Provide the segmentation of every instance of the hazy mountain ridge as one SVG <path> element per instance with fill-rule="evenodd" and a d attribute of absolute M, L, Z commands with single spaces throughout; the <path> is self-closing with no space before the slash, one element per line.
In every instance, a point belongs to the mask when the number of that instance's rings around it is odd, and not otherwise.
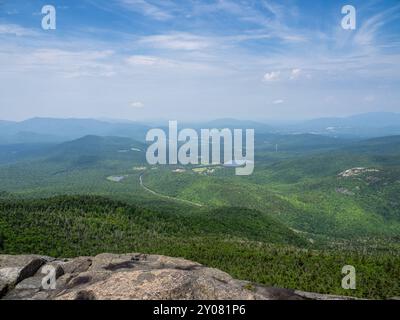
<path fill-rule="evenodd" d="M 1 133 L 0 143 L 9 143 L 7 144 L 30 142 L 32 135 L 38 137 L 33 142 L 61 142 L 79 138 L 86 135 L 113 136 L 119 136 L 135 138 L 144 140 L 145 134 L 151 127 L 141 123 L 114 123 L 90 119 L 66 119 L 44 118 L 34 118 L 19 122 L 8 123 L 0 127 L 0 135 Z M 26 132 L 26 139 L 21 139 L 22 134 Z"/>
<path fill-rule="evenodd" d="M 314 133 L 332 136 L 353 137 L 374 137 L 400 134 L 400 113 L 367 113 L 349 117 L 337 118 L 323 118 L 283 125 L 271 125 L 266 121 L 240 120 L 227 118 L 201 122 L 178 122 L 180 128 L 192 128 L 196 129 L 205 128 L 255 129 L 257 134 L 274 133 Z M 109 120 L 79 119 L 33 118 L 19 122 L 0 121 L 0 144 L 52 142 L 61 142 L 79 138 L 86 135 L 113 136 L 129 137 L 143 142 L 147 131 L 155 125 L 144 122 L 121 122 Z M 169 126 L 166 120 L 163 128 Z"/>
<path fill-rule="evenodd" d="M 311 125 L 322 126 L 343 126 L 366 127 L 374 128 L 385 127 L 400 126 L 400 113 L 380 112 L 372 112 L 370 113 L 366 113 L 354 115 L 346 117 L 339 117 L 323 118 L 306 121 L 305 124 Z"/>
<path fill-rule="evenodd" d="M 380 112 L 375 112 L 373 113 L 369 113 L 361 114 L 345 117 L 320 118 L 306 121 L 289 126 L 285 128 L 281 127 L 282 130 L 292 132 L 311 132 L 326 135 L 348 137 L 361 137 L 365 138 L 372 137 L 378 137 L 390 135 L 400 135 L 400 113 Z"/>

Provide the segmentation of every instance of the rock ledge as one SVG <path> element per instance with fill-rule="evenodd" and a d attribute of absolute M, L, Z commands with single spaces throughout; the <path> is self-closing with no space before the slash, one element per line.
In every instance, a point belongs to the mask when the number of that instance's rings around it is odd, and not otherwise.
<path fill-rule="evenodd" d="M 174 258 L 157 255 L 148 255 L 136 253 L 130 254 L 109 254 L 105 253 L 92 257 L 79 257 L 72 259 L 55 259 L 50 257 L 33 255 L 0 255 L 0 299 L 19 300 L 23 299 L 36 300 L 185 300 L 309 300 L 353 299 L 348 297 L 325 295 L 263 286 L 245 281 L 235 280 L 228 274 L 217 269 L 208 268 L 198 263 L 179 258 Z M 55 288 L 48 288 L 50 284 L 54 284 Z M 44 277 L 50 279 L 46 284 Z"/>

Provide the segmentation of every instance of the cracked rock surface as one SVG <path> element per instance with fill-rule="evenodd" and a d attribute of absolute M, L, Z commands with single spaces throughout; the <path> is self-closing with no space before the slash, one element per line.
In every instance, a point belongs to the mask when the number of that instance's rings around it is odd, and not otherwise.
<path fill-rule="evenodd" d="M 260 300 L 350 299 L 345 297 L 324 295 L 263 286 L 245 281 L 235 280 L 228 274 L 217 269 L 209 268 L 188 260 L 157 255 L 148 255 L 136 253 L 130 254 L 109 254 L 105 253 L 92 257 L 79 257 L 72 259 L 56 259 L 44 256 L 28 255 L 13 256 L 9 255 L 0 255 L 0 299 L 19 300 L 23 299 L 36 300 L 172 300 L 180 299 L 187 300 Z M 43 285 L 43 280 L 49 267 L 53 272 L 55 280 L 55 288 L 45 289 Z"/>

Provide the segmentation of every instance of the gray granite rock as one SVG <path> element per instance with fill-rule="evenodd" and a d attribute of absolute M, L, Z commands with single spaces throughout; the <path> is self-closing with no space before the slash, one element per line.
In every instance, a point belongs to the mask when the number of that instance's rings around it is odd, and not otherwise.
<path fill-rule="evenodd" d="M 234 279 L 228 274 L 220 270 L 206 267 L 194 262 L 179 258 L 175 258 L 158 255 L 148 255 L 136 253 L 128 254 L 111 254 L 105 253 L 92 257 L 80 257 L 73 259 L 57 259 L 35 256 L 0 256 L 0 295 L 3 299 L 22 300 L 152 300 L 174 300 L 178 299 L 189 300 L 305 300 L 349 299 L 347 297 L 331 296 L 277 288 L 273 288 Z M 41 267 L 53 266 L 56 273 L 56 288 L 45 290 L 42 285 L 42 280 L 45 275 L 41 273 Z"/>
<path fill-rule="evenodd" d="M 40 267 L 50 259 L 47 257 L 32 255 L 20 255 L 16 256 L 10 255 L 0 255 L 0 297 L 4 295 L 9 291 L 13 289 L 16 285 L 22 281 L 35 275 L 35 274 Z"/>

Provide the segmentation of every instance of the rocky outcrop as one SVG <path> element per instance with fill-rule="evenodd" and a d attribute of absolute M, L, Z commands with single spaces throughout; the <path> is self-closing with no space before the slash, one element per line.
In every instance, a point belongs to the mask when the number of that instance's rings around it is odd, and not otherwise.
<path fill-rule="evenodd" d="M 4 295 L 8 290 L 14 287 L 14 286 L 27 278 L 32 277 L 36 272 L 46 261 L 45 257 L 40 257 L 32 255 L 16 256 L 4 255 L 0 255 L 0 296 Z"/>
<path fill-rule="evenodd" d="M 0 298 L 5 299 L 18 300 L 22 299 L 41 300 L 127 300 L 133 299 L 148 300 L 173 300 L 177 299 L 212 300 L 261 300 L 350 299 L 344 297 L 323 295 L 263 286 L 245 281 L 235 280 L 228 274 L 219 270 L 205 267 L 198 263 L 182 259 L 156 255 L 148 255 L 136 254 L 101 254 L 94 257 L 80 257 L 72 259 L 56 259 L 48 257 L 31 255 L 14 256 L 6 255 L 0 255 Z"/>
<path fill-rule="evenodd" d="M 358 176 L 365 173 L 373 173 L 380 172 L 380 170 L 373 168 L 367 168 L 359 167 L 357 168 L 352 168 L 344 171 L 338 174 L 338 176 L 344 178 Z"/>

